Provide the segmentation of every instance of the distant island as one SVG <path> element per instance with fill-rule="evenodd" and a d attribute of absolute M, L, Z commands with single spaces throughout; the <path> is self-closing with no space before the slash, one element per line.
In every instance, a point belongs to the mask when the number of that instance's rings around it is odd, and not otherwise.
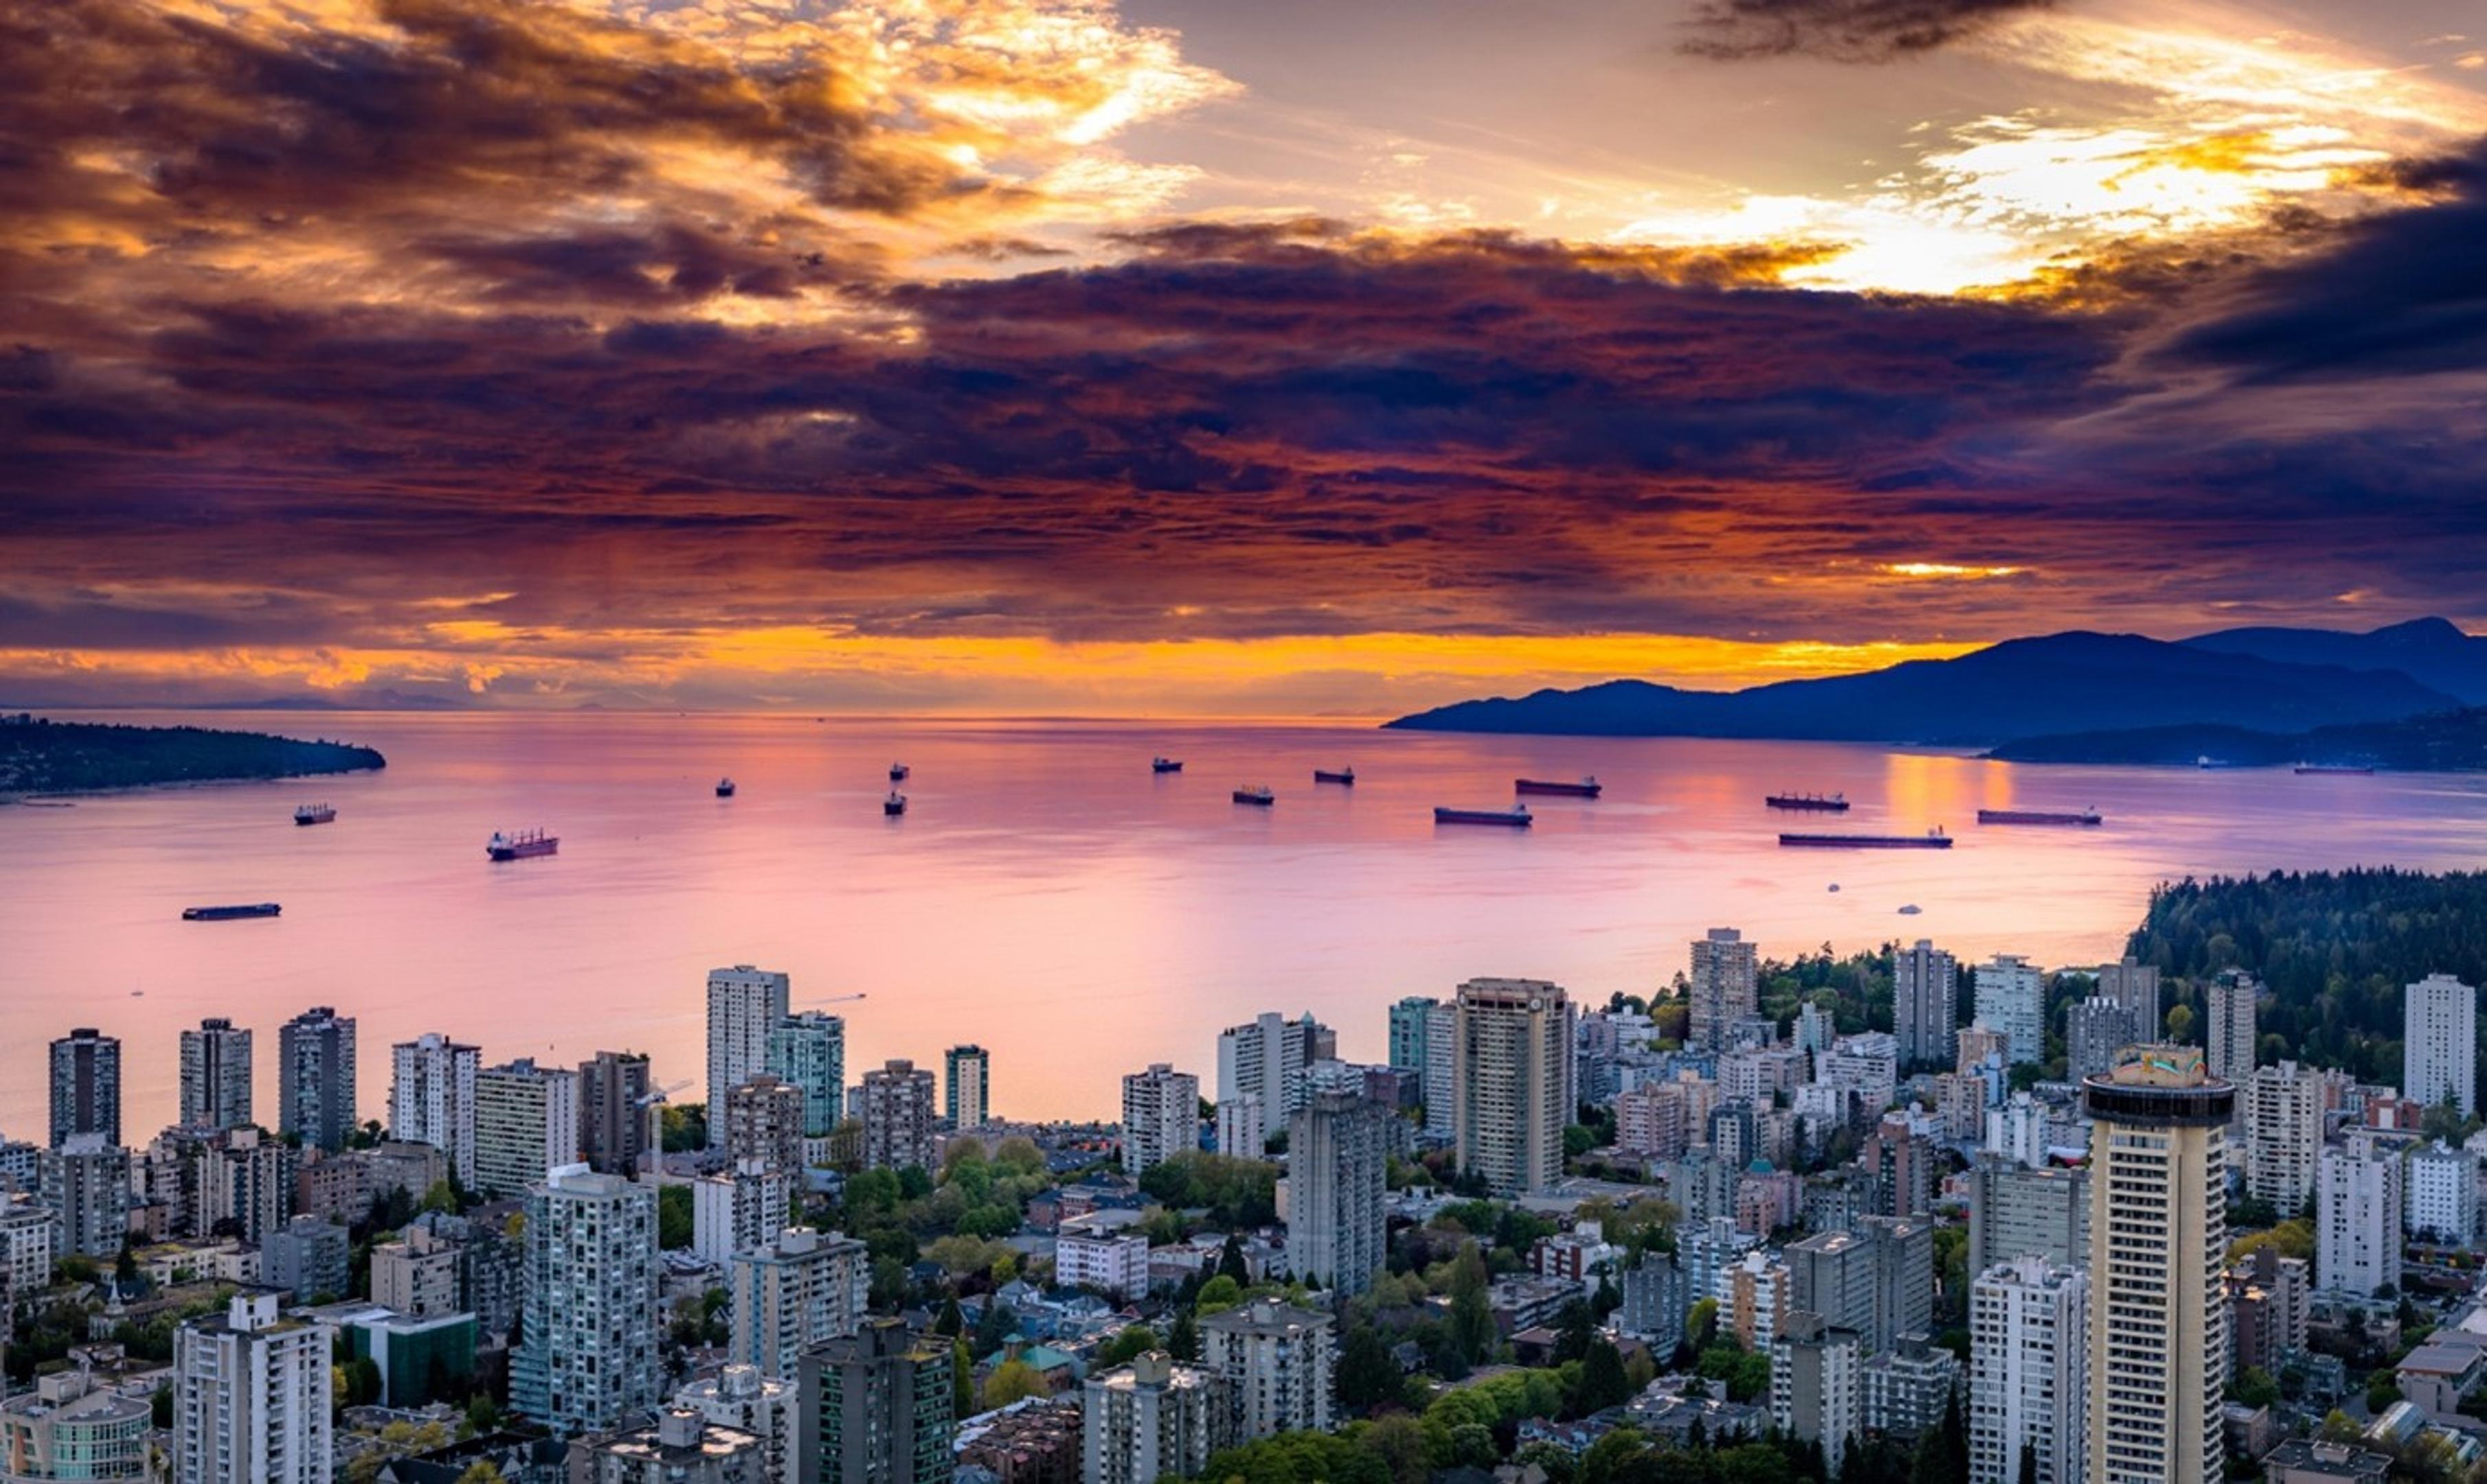
<path fill-rule="evenodd" d="M 2006 641 L 1946 660 L 1914 660 L 1861 674 L 1767 685 L 1731 692 L 1702 692 L 1631 680 L 1523 696 L 1460 702 L 1385 723 L 1406 730 L 1592 736 L 1812 740 L 1975 747 L 2106 730 L 2101 722 L 2126 722 L 2117 731 L 2220 727 L 2286 737 L 2487 706 L 2487 641 L 2431 618 L 2361 634 L 2301 630 L 2236 630 L 2176 641 L 2078 630 Z"/>
<path fill-rule="evenodd" d="M 0 717 L 0 796 L 91 792 L 176 783 L 257 780 L 350 772 L 386 767 L 382 753 L 368 747 L 324 741 L 306 741 L 265 734 L 198 728 L 57 722 L 22 714 Z"/>
<path fill-rule="evenodd" d="M 2088 732 L 2017 740 L 1995 747 L 1988 755 L 2007 762 L 2194 767 L 2201 760 L 2226 767 L 2313 766 L 2419 771 L 2487 771 L 2487 708 L 2470 708 L 2391 721 L 2325 727 L 2298 733 L 2271 733 L 2231 726 L 2176 726 Z"/>

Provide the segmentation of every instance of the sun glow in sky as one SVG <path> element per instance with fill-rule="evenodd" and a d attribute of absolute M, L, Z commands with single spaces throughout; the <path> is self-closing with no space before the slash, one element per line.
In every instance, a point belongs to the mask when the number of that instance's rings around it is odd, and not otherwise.
<path fill-rule="evenodd" d="M 2254 620 L 2321 622 L 2347 591 L 2378 621 L 2468 602 L 2481 356 L 2436 308 L 2480 269 L 2453 248 L 2486 190 L 2487 74 L 2458 4 L 1925 3 L 1930 47 L 1817 0 L 1344 7 L 1311 0 L 583 0 L 521 9 L 476 0 L 74 0 L 0 20 L 0 147 L 30 162 L 0 228 L 0 433 L 14 459 L 0 541 L 0 698 L 50 702 L 428 693 L 465 702 L 1382 714 L 1473 693 L 1632 676 L 1700 686 L 1849 671 L 2071 623 L 2171 632 Z"/>

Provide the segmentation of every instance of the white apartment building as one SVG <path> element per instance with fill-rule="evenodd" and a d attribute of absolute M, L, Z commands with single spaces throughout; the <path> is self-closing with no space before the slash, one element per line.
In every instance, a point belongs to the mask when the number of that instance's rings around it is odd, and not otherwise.
<path fill-rule="evenodd" d="M 791 979 L 785 972 L 759 969 L 747 964 L 711 970 L 707 983 L 707 1098 L 712 1115 L 708 1122 L 709 1145 L 723 1148 L 725 1134 L 724 1120 L 715 1114 L 723 1109 L 727 1091 L 768 1070 L 770 1036 L 790 1016 Z"/>
<path fill-rule="evenodd" d="M 2082 1269 L 2054 1266 L 2041 1257 L 2030 1254 L 1997 1265 L 1977 1276 L 1970 1291 L 1970 1366 L 1967 1414 L 1970 1484 L 2017 1484 L 2024 1447 L 2035 1457 L 2037 1484 L 2083 1484 L 2086 1434 L 2088 1280 Z"/>
<path fill-rule="evenodd" d="M 1124 1299 L 1145 1297 L 1149 1286 L 1149 1242 L 1145 1235 L 1134 1233 L 1109 1235 L 1081 1233 L 1060 1235 L 1055 1246 L 1055 1282 L 1068 1287 L 1092 1287 Z"/>
<path fill-rule="evenodd" d="M 1822 1056 L 1817 1080 L 1857 1094 L 1865 1111 L 1877 1114 L 1894 1101 L 1899 1061 L 1899 1042 L 1887 1032 L 1866 1032 L 1836 1038 L 1829 1051 Z"/>
<path fill-rule="evenodd" d="M 1266 1157 L 1269 1125 L 1267 1106 L 1258 1094 L 1244 1094 L 1223 1099 L 1216 1105 L 1216 1134 L 1217 1152 L 1225 1155 L 1258 1160 Z"/>
<path fill-rule="evenodd" d="M 1265 1012 L 1249 1022 L 1220 1031 L 1216 1044 L 1218 1100 L 1222 1101 L 1244 1096 L 1257 1097 L 1273 1118 L 1284 1118 L 1300 1106 L 1303 1095 L 1303 1038 L 1300 1028 L 1277 1012 Z"/>
<path fill-rule="evenodd" d="M 581 1121 L 578 1074 L 571 1068 L 540 1067 L 529 1057 L 477 1072 L 474 1083 L 475 1105 L 474 1169 L 468 1177 L 476 1189 L 513 1199 L 544 1181 L 552 1168 L 578 1162 Z"/>
<path fill-rule="evenodd" d="M 429 1144 L 442 1151 L 452 1169 L 470 1186 L 475 1180 L 476 1084 L 481 1066 L 479 1048 L 453 1042 L 435 1031 L 393 1047 L 389 1128 L 393 1139 Z"/>
<path fill-rule="evenodd" d="M 2466 1149 L 2448 1147 L 2440 1142 L 2412 1154 L 2404 1167 L 2407 1211 L 2405 1224 L 2408 1234 L 2417 1240 L 2449 1246 L 2468 1246 L 2477 1237 L 2478 1157 Z"/>
<path fill-rule="evenodd" d="M 2007 1060 L 2015 1064 L 2046 1060 L 2046 999 L 2043 971 L 2021 955 L 1999 954 L 1974 969 L 1974 1013 L 1977 1023 L 2007 1036 Z"/>
<path fill-rule="evenodd" d="M 789 1174 L 761 1160 L 743 1160 L 734 1169 L 691 1181 L 693 1195 L 694 1252 L 722 1271 L 736 1254 L 768 1245 L 786 1229 L 791 1204 L 792 1186 Z"/>
<path fill-rule="evenodd" d="M 2435 973 L 2405 988 L 2403 1047 L 2405 1062 L 2402 1083 L 2407 1098 L 2430 1107 L 2449 1101 L 2466 1119 L 2477 1112 L 2474 1075 L 2477 994 L 2475 989 L 2448 974 Z"/>
<path fill-rule="evenodd" d="M 1176 1071 L 1167 1063 L 1155 1063 L 1142 1073 L 1126 1075 L 1123 1080 L 1122 1118 L 1122 1162 L 1125 1172 L 1134 1178 L 1175 1155 L 1198 1149 L 1199 1111 L 1198 1078 Z"/>
<path fill-rule="evenodd" d="M 224 1315 L 192 1320 L 176 1330 L 173 1436 L 174 1484 L 329 1484 L 332 1472 L 330 1342 L 325 1330 L 304 1321 L 280 1318 L 276 1294 L 235 1296 Z"/>
<path fill-rule="evenodd" d="M 2344 1144 L 2325 1147 L 2320 1157 L 2317 1185 L 2316 1285 L 2319 1291 L 2369 1297 L 2382 1285 L 2399 1285 L 2403 1208 L 2402 1162 L 2396 1152 L 2354 1133 Z"/>

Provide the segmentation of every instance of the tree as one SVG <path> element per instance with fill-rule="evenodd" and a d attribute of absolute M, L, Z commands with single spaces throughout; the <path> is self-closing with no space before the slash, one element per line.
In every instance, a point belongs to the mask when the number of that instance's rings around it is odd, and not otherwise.
<path fill-rule="evenodd" d="M 1417 1419 L 1405 1414 L 1390 1414 L 1375 1419 L 1356 1439 L 1359 1448 L 1380 1460 L 1387 1470 L 1390 1484 L 1425 1484 L 1430 1476 L 1430 1450 L 1423 1427 Z"/>
<path fill-rule="evenodd" d="M 657 1228 L 659 1247 L 667 1250 L 688 1248 L 694 1242 L 694 1212 L 693 1191 L 688 1185 L 664 1185 L 657 1189 Z"/>
<path fill-rule="evenodd" d="M 1179 1307 L 1168 1337 L 1166 1348 L 1175 1359 L 1189 1362 L 1198 1360 L 1203 1353 L 1195 1311 L 1191 1306 Z"/>
<path fill-rule="evenodd" d="M 1352 1410 L 1364 1411 L 1397 1400 L 1402 1390 L 1403 1374 L 1387 1341 L 1369 1325 L 1355 1325 L 1348 1330 L 1336 1365 L 1335 1382 L 1339 1403 Z"/>
<path fill-rule="evenodd" d="M 1140 1354 L 1163 1348 L 1155 1330 L 1145 1325 L 1132 1325 L 1112 1335 L 1100 1347 L 1090 1367 L 1092 1372 L 1127 1364 Z"/>
<path fill-rule="evenodd" d="M 963 1312 L 954 1294 L 945 1297 L 943 1305 L 934 1327 L 935 1332 L 945 1336 L 956 1337 L 963 1332 L 964 1325 Z"/>
<path fill-rule="evenodd" d="M 1564 1304 L 1557 1318 L 1557 1334 L 1551 1356 L 1555 1363 L 1584 1359 L 1597 1330 L 1594 1317 L 1585 1302 L 1575 1298 Z"/>
<path fill-rule="evenodd" d="M 1018 1320 L 1015 1311 L 994 1298 L 988 1298 L 981 1312 L 975 1333 L 974 1354 L 990 1355 L 1001 1349 L 1009 1335 L 1015 1331 Z"/>
<path fill-rule="evenodd" d="M 1577 1474 L 1577 1484 L 1613 1484 L 1621 1465 L 1644 1451 L 1642 1435 L 1633 1428 L 1615 1428 L 1601 1437 L 1583 1453 Z"/>
<path fill-rule="evenodd" d="M 1718 1301 L 1714 1298 L 1703 1298 L 1692 1304 L 1687 1313 L 1685 1325 L 1685 1343 L 1696 1352 L 1706 1349 L 1717 1330 Z"/>
<path fill-rule="evenodd" d="M 1921 1436 L 1910 1471 L 1909 1484 L 1966 1484 L 1968 1477 L 1968 1444 L 1956 1390 L 1947 1401 L 1942 1422 Z"/>
<path fill-rule="evenodd" d="M 2017 1484 L 2038 1484 L 2039 1478 L 2038 1461 L 2034 1444 L 2025 1440 L 2020 1450 L 2017 1478 Z"/>
<path fill-rule="evenodd" d="M 479 1458 L 465 1468 L 459 1476 L 456 1484 L 502 1484 L 503 1475 L 495 1463 L 488 1458 Z"/>
<path fill-rule="evenodd" d="M 1582 1360 L 1572 1408 L 1577 1414 L 1583 1416 L 1621 1405 L 1634 1395 L 1635 1389 L 1627 1374 L 1620 1350 L 1600 1333 L 1594 1336 Z"/>
<path fill-rule="evenodd" d="M 1048 1395 L 1050 1390 L 1042 1372 L 1024 1360 L 1013 1358 L 1004 1361 L 989 1374 L 984 1385 L 982 1402 L 983 1410 L 992 1411 L 1028 1397 Z"/>
<path fill-rule="evenodd" d="M 1460 1356 L 1471 1365 L 1481 1361 L 1490 1351 L 1496 1335 L 1487 1294 L 1489 1279 L 1484 1261 L 1473 1242 L 1464 1243 L 1453 1262 L 1451 1288 L 1450 1341 Z"/>
<path fill-rule="evenodd" d="M 1195 1299 L 1195 1308 L 1202 1314 L 1215 1314 L 1239 1306 L 1243 1301 L 1243 1289 L 1234 1278 L 1220 1274 L 1203 1285 Z"/>
<path fill-rule="evenodd" d="M 1219 1276 L 1231 1278 L 1238 1286 L 1249 1286 L 1251 1277 L 1240 1234 L 1230 1232 L 1222 1246 L 1216 1271 Z"/>
<path fill-rule="evenodd" d="M 974 1395 L 973 1361 L 964 1339 L 954 1339 L 951 1347 L 954 1397 L 953 1403 L 954 1416 L 964 1416 L 971 1414 Z"/>
<path fill-rule="evenodd" d="M 2165 1017 L 2166 1030 L 2171 1042 L 2182 1045 L 2190 1041 L 2195 1017 L 2194 1010 L 2188 1005 L 2179 1002 L 2168 1009 Z"/>
<path fill-rule="evenodd" d="M 708 1146 L 707 1110 L 705 1104 L 681 1104 L 667 1103 L 660 1107 L 660 1145 L 663 1153 L 689 1152 L 704 1149 Z"/>

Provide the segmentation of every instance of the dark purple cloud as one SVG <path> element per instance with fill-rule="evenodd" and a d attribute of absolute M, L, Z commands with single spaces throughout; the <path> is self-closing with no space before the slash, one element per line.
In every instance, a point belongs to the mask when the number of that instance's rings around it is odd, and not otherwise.
<path fill-rule="evenodd" d="M 2017 302 L 1801 292 L 1778 281 L 1818 246 L 1671 251 L 1558 244 L 1490 232 L 1383 239 L 1330 222 L 1172 223 L 1124 238 L 1118 263 L 1054 266 L 1039 245 L 952 214 L 983 186 L 926 167 L 846 108 L 817 68 L 741 69 L 704 49 L 551 9 L 391 0 L 397 44 L 321 32 L 265 35 L 75 0 L 0 18 L 0 564 L 27 578 L 0 610 L 0 646 L 125 649 L 319 643 L 420 650 L 443 618 L 566 633 L 574 653 L 628 647 L 621 631 L 824 624 L 874 633 L 1136 638 L 1324 633 L 1664 631 L 1793 640 L 1987 636 L 2069 625 L 2184 627 L 2210 602 L 2302 615 L 2350 587 L 2461 612 L 2475 591 L 2482 433 L 2438 417 L 2414 438 L 2399 385 L 2480 364 L 2475 162 L 2435 162 L 2402 183 L 2440 198 L 2368 221 L 2280 266 L 2148 252 Z M 767 219 L 658 181 L 650 150 L 681 139 L 725 146 L 796 171 L 818 201 L 908 222 L 992 276 L 913 280 L 821 220 Z M 2336 426 L 2238 422 L 2200 384 L 2267 389 L 2322 378 Z M 333 252 L 391 292 L 189 254 L 202 239 L 241 255 Z M 2007 580 L 1895 585 L 1879 569 L 1907 561 L 2018 568 Z M 141 188 L 93 173 L 110 152 L 150 162 Z M 663 202 L 626 215 L 596 209 L 632 191 Z"/>
<path fill-rule="evenodd" d="M 1933 51 L 2007 18 L 2052 8 L 2054 0 L 1704 0 L 1688 22 L 1682 52 L 1727 61 L 1799 54 L 1848 63 L 1886 63 Z"/>

